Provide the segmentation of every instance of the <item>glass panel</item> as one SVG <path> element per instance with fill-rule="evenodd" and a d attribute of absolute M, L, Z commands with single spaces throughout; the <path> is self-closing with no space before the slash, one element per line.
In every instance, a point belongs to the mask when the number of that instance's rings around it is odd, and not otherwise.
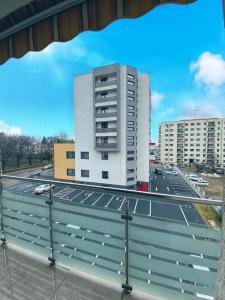
<path fill-rule="evenodd" d="M 89 207 L 66 200 L 59 200 L 53 197 L 53 226 L 54 256 L 56 261 L 75 269 L 79 269 L 95 275 L 121 284 L 124 280 L 124 224 L 119 213 L 104 209 L 98 209 L 94 207 Z"/>
<path fill-rule="evenodd" d="M 40 184 L 35 182 L 4 180 L 2 197 L 3 227 L 5 237 L 7 241 L 46 257 L 50 256 L 49 231 L 49 209 L 46 201 L 49 197 L 49 192 L 45 191 L 39 194 L 35 194 L 35 190 Z"/>
<path fill-rule="evenodd" d="M 220 230 L 215 230 L 207 226 L 195 224 L 187 225 L 183 223 L 166 220 L 155 219 L 154 217 L 146 217 L 135 215 L 130 223 L 129 238 L 129 267 L 130 283 L 134 288 L 138 288 L 156 296 L 164 297 L 169 300 L 178 299 L 198 299 L 202 297 L 206 299 L 213 299 L 213 292 L 216 279 L 219 255 L 220 237 Z"/>

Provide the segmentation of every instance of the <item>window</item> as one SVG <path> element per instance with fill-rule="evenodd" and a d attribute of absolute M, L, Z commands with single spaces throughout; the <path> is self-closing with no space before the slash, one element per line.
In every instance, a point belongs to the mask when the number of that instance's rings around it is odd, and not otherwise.
<path fill-rule="evenodd" d="M 108 143 L 108 137 L 102 137 L 101 139 L 101 143 Z"/>
<path fill-rule="evenodd" d="M 134 136 L 127 136 L 127 140 L 134 140 Z"/>
<path fill-rule="evenodd" d="M 108 92 L 101 92 L 100 97 L 100 98 L 104 98 L 108 96 Z"/>
<path fill-rule="evenodd" d="M 127 145 L 130 146 L 134 146 L 134 142 L 128 142 Z"/>
<path fill-rule="evenodd" d="M 107 113 L 108 109 L 107 107 L 102 107 L 101 110 L 101 114 L 103 114 Z"/>
<path fill-rule="evenodd" d="M 89 159 L 89 152 L 81 152 L 81 159 Z"/>
<path fill-rule="evenodd" d="M 130 101 L 134 101 L 134 97 L 127 96 L 129 97 L 126 98 Z"/>
<path fill-rule="evenodd" d="M 134 81 L 135 77 L 136 76 L 129 74 L 127 74 L 127 76 L 129 79 L 133 79 Z"/>
<path fill-rule="evenodd" d="M 101 128 L 108 128 L 108 122 L 101 122 Z"/>
<path fill-rule="evenodd" d="M 108 171 L 102 171 L 102 179 L 108 179 Z"/>
<path fill-rule="evenodd" d="M 134 95 L 134 91 L 130 90 L 129 90 L 126 92 L 130 95 Z"/>
<path fill-rule="evenodd" d="M 133 173 L 134 171 L 134 169 L 129 169 L 128 168 L 127 173 Z"/>
<path fill-rule="evenodd" d="M 67 169 L 67 176 L 75 176 L 75 169 Z"/>
<path fill-rule="evenodd" d="M 128 127 L 127 130 L 130 131 L 134 131 L 134 127 Z"/>
<path fill-rule="evenodd" d="M 126 181 L 134 181 L 134 177 L 130 177 L 126 179 L 128 180 Z"/>
<path fill-rule="evenodd" d="M 127 124 L 130 125 L 134 125 L 134 121 L 128 121 Z"/>
<path fill-rule="evenodd" d="M 128 85 L 130 85 L 134 86 L 136 84 L 132 81 L 128 80 Z"/>
<path fill-rule="evenodd" d="M 134 112 L 128 112 L 127 115 L 130 116 L 134 116 Z"/>
<path fill-rule="evenodd" d="M 128 156 L 127 161 L 134 161 L 134 157 L 129 157 Z"/>
<path fill-rule="evenodd" d="M 103 82 L 107 82 L 108 81 L 108 77 L 103 77 L 99 79 L 101 80 L 99 81 Z"/>
<path fill-rule="evenodd" d="M 127 108 L 133 110 L 134 110 L 134 106 L 128 105 Z"/>
<path fill-rule="evenodd" d="M 108 160 L 108 152 L 102 152 L 101 155 L 101 159 L 104 160 Z"/>
<path fill-rule="evenodd" d="M 69 159 L 74 159 L 75 157 L 75 151 L 67 151 L 66 154 L 66 158 Z"/>
<path fill-rule="evenodd" d="M 127 154 L 134 154 L 134 151 L 127 151 Z"/>
<path fill-rule="evenodd" d="M 89 177 L 89 170 L 81 170 L 81 177 Z"/>

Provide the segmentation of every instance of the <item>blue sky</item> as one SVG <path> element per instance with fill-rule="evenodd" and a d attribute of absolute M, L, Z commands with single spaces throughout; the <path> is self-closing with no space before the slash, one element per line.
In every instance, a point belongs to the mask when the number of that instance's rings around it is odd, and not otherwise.
<path fill-rule="evenodd" d="M 164 5 L 157 8 L 138 19 L 129 20 L 125 19 L 115 22 L 100 32 L 84 32 L 70 42 L 64 43 L 54 43 L 39 53 L 30 52 L 21 59 L 11 59 L 0 67 L 0 131 L 38 136 L 54 135 L 62 131 L 67 132 L 71 138 L 74 134 L 73 87 L 73 79 L 76 74 L 88 72 L 94 67 L 112 63 L 128 64 L 137 68 L 139 72 L 149 72 L 151 79 L 152 101 L 152 139 L 157 141 L 157 134 L 158 126 L 161 121 L 195 117 L 216 117 L 225 116 L 225 30 L 223 26 L 222 5 L 221 0 L 199 0 L 191 5 Z"/>

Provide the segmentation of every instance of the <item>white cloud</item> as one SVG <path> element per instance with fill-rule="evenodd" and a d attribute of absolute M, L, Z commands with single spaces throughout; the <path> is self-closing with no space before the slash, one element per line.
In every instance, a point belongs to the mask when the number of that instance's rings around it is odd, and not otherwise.
<path fill-rule="evenodd" d="M 22 133 L 22 129 L 18 127 L 12 126 L 6 123 L 5 121 L 1 120 L 0 121 L 0 132 L 3 132 L 10 135 L 21 135 Z"/>
<path fill-rule="evenodd" d="M 64 59 L 64 61 L 84 63 L 84 62 L 91 67 L 96 67 L 96 66 L 109 64 L 112 62 L 108 58 L 100 53 L 94 49 L 94 45 L 90 45 L 85 42 L 81 37 L 77 37 L 72 40 L 65 43 L 55 42 L 51 44 L 41 51 L 39 52 L 29 52 L 28 56 L 29 59 L 38 58 L 43 59 L 43 56 L 46 57 L 56 64 L 58 60 Z"/>
<path fill-rule="evenodd" d="M 151 96 L 151 103 L 153 108 L 159 107 L 162 101 L 163 100 L 165 99 L 165 95 L 161 93 L 154 91 L 152 91 Z"/>
<path fill-rule="evenodd" d="M 200 84 L 202 84 L 207 88 L 211 89 L 223 86 L 225 83 L 225 61 L 221 55 L 217 54 L 213 54 L 209 52 L 205 52 L 200 55 L 200 56 L 197 60 L 197 61 L 191 63 L 190 66 L 190 70 L 195 73 L 195 81 Z"/>
<path fill-rule="evenodd" d="M 214 104 L 202 99 L 199 100 L 197 99 L 194 101 L 192 100 L 186 101 L 182 108 L 182 114 L 181 119 L 201 118 L 216 117 L 223 117 L 224 112 L 220 110 L 218 102 Z"/>

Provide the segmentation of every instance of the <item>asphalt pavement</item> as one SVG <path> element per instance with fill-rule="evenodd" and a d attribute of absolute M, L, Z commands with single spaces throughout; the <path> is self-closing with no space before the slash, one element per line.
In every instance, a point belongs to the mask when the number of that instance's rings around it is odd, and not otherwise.
<path fill-rule="evenodd" d="M 99 188 L 98 190 L 89 188 L 75 188 L 68 186 L 56 185 L 53 191 L 53 201 L 55 199 L 65 201 L 69 201 L 73 203 L 77 203 L 88 206 L 102 207 L 123 212 L 125 209 L 125 200 L 127 196 L 129 203 L 129 209 L 130 213 L 135 214 L 158 218 L 166 220 L 170 220 L 182 222 L 188 225 L 192 223 L 205 224 L 193 205 L 184 201 L 180 201 L 178 200 L 174 201 L 165 196 L 164 198 L 152 195 L 148 195 L 139 197 L 135 196 L 131 193 L 117 192 L 107 192 L 106 190 Z M 11 185 L 6 185 L 5 188 L 12 193 L 29 196 L 37 197 L 49 197 L 49 192 L 39 195 L 35 195 L 34 190 L 39 184 L 37 183 L 20 181 Z M 159 177 L 158 182 L 162 181 Z"/>

